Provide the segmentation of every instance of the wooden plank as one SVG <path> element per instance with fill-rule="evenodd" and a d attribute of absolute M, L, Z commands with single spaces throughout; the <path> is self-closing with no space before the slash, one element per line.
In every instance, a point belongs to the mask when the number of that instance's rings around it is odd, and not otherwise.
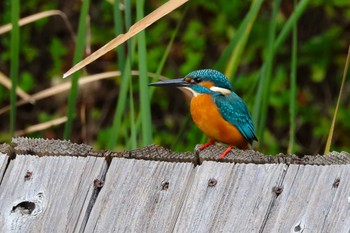
<path fill-rule="evenodd" d="M 275 200 L 276 196 L 273 191 L 274 187 L 279 185 L 285 172 L 286 165 L 280 164 L 268 164 L 264 165 L 219 163 L 208 161 L 197 167 L 193 184 L 189 191 L 175 226 L 174 232 L 259 232 L 264 222 L 271 204 Z M 214 179 L 217 181 L 216 186 Z"/>
<path fill-rule="evenodd" d="M 171 232 L 181 207 L 193 170 L 193 163 L 177 163 L 139 160 L 119 158 L 114 158 L 110 166 L 106 176 L 106 181 L 96 201 L 91 213 L 86 227 L 84 232 Z"/>
<path fill-rule="evenodd" d="M 97 194 L 94 188 L 94 180 L 102 177 L 106 170 L 106 163 L 104 158 L 90 157 L 54 156 L 48 157 L 43 157 L 24 155 L 17 155 L 16 159 L 11 161 L 7 169 L 3 180 L 0 187 L 0 232 L 73 232 L 78 231 L 87 222 L 91 199 Z"/>
<path fill-rule="evenodd" d="M 345 165 L 347 166 L 342 165 L 337 169 L 338 166 L 334 166 L 332 172 L 337 173 L 337 179 L 332 183 L 332 188 L 337 190 L 334 197 L 332 201 L 333 201 L 323 225 L 323 232 L 350 232 L 350 172 L 350 165 Z"/>
<path fill-rule="evenodd" d="M 350 191 L 350 165 L 313 166 L 307 165 L 308 166 L 291 165 L 286 174 L 283 184 L 283 192 L 280 194 L 271 210 L 264 232 L 346 232 L 350 232 L 350 205 L 349 201 Z"/>

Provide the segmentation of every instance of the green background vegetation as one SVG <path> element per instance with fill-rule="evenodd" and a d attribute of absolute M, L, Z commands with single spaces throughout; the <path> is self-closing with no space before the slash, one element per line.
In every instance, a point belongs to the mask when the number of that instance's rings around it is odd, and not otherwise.
<path fill-rule="evenodd" d="M 291 152 L 301 154 L 323 153 L 338 95 L 350 39 L 350 2 L 346 0 L 254 1 L 190 1 L 160 20 L 115 50 L 110 52 L 66 80 L 62 80 L 63 73 L 90 53 L 101 47 L 117 35 L 124 32 L 134 23 L 161 5 L 164 1 L 67 1 L 26 1 L 4 0 L 0 8 L 0 25 L 17 21 L 16 13 L 20 18 L 47 10 L 58 9 L 65 13 L 74 32 L 74 38 L 62 19 L 57 16 L 43 19 L 19 28 L 14 26 L 11 32 L 0 35 L 0 71 L 9 77 L 30 95 L 64 82 L 73 82 L 70 93 L 60 93 L 32 104 L 27 104 L 0 115 L 0 140 L 9 141 L 13 131 L 67 115 L 67 123 L 26 135 L 31 137 L 64 138 L 93 145 L 97 148 L 120 150 L 131 149 L 154 143 L 179 151 L 192 151 L 196 144 L 205 142 L 206 138 L 194 125 L 190 117 L 188 106 L 189 99 L 179 90 L 148 87 L 147 83 L 157 80 L 153 76 L 161 75 L 169 78 L 182 77 L 193 70 L 204 68 L 215 68 L 229 76 L 235 90 L 247 103 L 257 128 L 260 144 L 255 146 L 261 151 L 270 154 Z M 350 87 L 347 83 L 344 90 L 333 137 L 332 150 L 350 151 Z M 78 77 L 120 69 L 123 76 L 97 82 L 78 89 Z M 15 102 L 14 93 L 0 85 L 0 108 Z M 131 75 L 131 70 L 138 70 L 139 75 Z M 155 74 L 150 78 L 148 72 Z"/>

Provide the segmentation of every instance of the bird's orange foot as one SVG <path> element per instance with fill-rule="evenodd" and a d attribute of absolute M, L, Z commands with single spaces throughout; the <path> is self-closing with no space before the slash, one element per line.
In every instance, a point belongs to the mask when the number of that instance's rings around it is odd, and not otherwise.
<path fill-rule="evenodd" d="M 202 145 L 199 149 L 199 151 L 201 151 L 206 148 L 214 144 L 216 142 L 214 140 L 210 140 L 210 141 Z"/>
<path fill-rule="evenodd" d="M 219 158 L 219 159 L 223 159 L 232 149 L 233 147 L 231 144 L 221 155 Z"/>

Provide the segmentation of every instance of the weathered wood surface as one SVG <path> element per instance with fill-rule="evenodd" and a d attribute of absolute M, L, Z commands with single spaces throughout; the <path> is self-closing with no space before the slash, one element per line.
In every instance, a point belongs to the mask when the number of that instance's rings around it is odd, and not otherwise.
<path fill-rule="evenodd" d="M 8 155 L 4 154 L 0 152 L 0 181 L 3 177 L 3 175 L 5 171 L 7 164 L 9 158 Z"/>
<path fill-rule="evenodd" d="M 277 198 L 272 189 L 279 186 L 281 182 L 287 167 L 283 164 L 275 165 L 231 164 L 227 163 L 205 162 L 200 166 L 196 167 L 193 183 L 182 208 L 174 229 L 175 232 L 258 232 L 263 228 L 266 217 L 272 202 Z"/>
<path fill-rule="evenodd" d="M 9 158 L 9 146 L 5 144 L 0 144 L 0 182 L 2 179 L 4 174 Z"/>
<path fill-rule="evenodd" d="M 283 181 L 283 191 L 277 199 L 272 209 L 265 228 L 263 232 L 350 232 L 350 165 L 311 166 L 290 165 L 288 169 L 285 177 Z"/>
<path fill-rule="evenodd" d="M 201 152 L 176 153 L 158 146 L 151 145 L 138 150 L 121 152 L 94 151 L 92 147 L 68 142 L 37 139 L 18 138 L 13 140 L 13 147 L 0 147 L 0 177 L 5 174 L 0 185 L 0 232 L 338 232 L 350 232 L 350 156 L 347 152 L 333 153 L 328 156 L 266 156 L 258 152 L 234 150 L 222 161 L 217 162 L 217 157 L 226 148 L 214 146 Z"/>
<path fill-rule="evenodd" d="M 94 179 L 102 179 L 107 169 L 107 164 L 104 158 L 63 156 L 42 157 L 17 154 L 15 159 L 11 161 L 7 169 L 0 186 L 0 232 L 77 232 L 85 226 L 91 208 L 97 193 L 94 184 Z"/>
<path fill-rule="evenodd" d="M 90 215 L 85 232 L 171 232 L 181 208 L 182 204 L 191 181 L 191 175 L 193 171 L 193 165 L 190 163 L 175 163 L 152 161 L 121 159 L 113 159 L 108 171 L 106 178 L 106 182 L 98 197 Z"/>

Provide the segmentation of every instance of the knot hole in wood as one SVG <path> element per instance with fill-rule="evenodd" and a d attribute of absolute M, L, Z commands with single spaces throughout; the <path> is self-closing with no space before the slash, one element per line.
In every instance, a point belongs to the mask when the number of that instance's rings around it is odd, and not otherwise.
<path fill-rule="evenodd" d="M 36 206 L 34 202 L 26 201 L 22 201 L 24 202 L 21 202 L 15 206 L 14 205 L 11 212 L 13 213 L 17 211 L 21 213 L 23 215 L 28 214 L 26 215 L 30 215 L 32 213 Z"/>

